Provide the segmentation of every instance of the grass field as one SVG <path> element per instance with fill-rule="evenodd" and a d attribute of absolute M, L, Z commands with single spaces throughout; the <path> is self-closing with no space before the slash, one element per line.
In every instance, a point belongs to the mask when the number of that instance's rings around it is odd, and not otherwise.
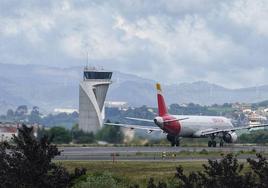
<path fill-rule="evenodd" d="M 243 151 L 232 152 L 232 151 L 208 151 L 204 149 L 200 151 L 192 151 L 182 150 L 178 152 L 145 152 L 125 153 L 116 153 L 115 160 L 121 161 L 119 160 L 147 160 L 156 161 L 167 162 L 169 161 L 174 162 L 178 160 L 200 160 L 213 159 L 217 159 L 221 158 L 227 154 L 231 152 L 233 153 L 234 156 L 238 156 L 239 159 L 255 158 L 256 156 L 256 152 L 255 150 Z M 112 155 L 111 157 L 108 153 L 108 157 L 106 159 L 107 161 L 112 160 Z M 263 155 L 267 157 L 268 153 L 262 153 Z M 107 154 L 103 154 L 107 157 Z"/>
<path fill-rule="evenodd" d="M 110 161 L 60 161 L 59 163 L 70 171 L 73 171 L 77 167 L 83 167 L 87 169 L 87 172 L 91 174 L 98 173 L 110 172 L 114 176 L 122 181 L 122 185 L 126 186 L 137 183 L 142 186 L 142 187 L 146 185 L 150 177 L 153 177 L 156 181 L 163 180 L 172 179 L 176 172 L 176 167 L 180 165 L 185 169 L 185 172 L 195 171 L 202 170 L 202 165 L 204 162 L 197 161 L 191 162 L 130 162 L 118 161 L 114 163 Z"/>
<path fill-rule="evenodd" d="M 203 169 L 202 165 L 207 163 L 206 159 L 211 158 L 215 158 L 220 159 L 229 152 L 213 151 L 208 151 L 204 149 L 204 150 L 198 152 L 196 151 L 191 152 L 189 151 L 182 151 L 174 153 L 170 152 L 165 153 L 166 157 L 162 160 L 161 153 L 139 152 L 131 154 L 130 157 L 145 158 L 154 156 L 158 161 L 120 161 L 118 158 L 118 161 L 112 162 L 112 157 L 110 161 L 56 161 L 56 163 L 59 163 L 66 168 L 71 172 L 76 168 L 80 168 L 82 167 L 87 169 L 87 176 L 95 176 L 99 174 L 110 173 L 115 180 L 120 183 L 115 187 L 128 187 L 131 185 L 137 184 L 145 188 L 150 178 L 153 178 L 157 182 L 162 180 L 166 182 L 171 182 L 174 178 L 176 171 L 176 167 L 182 166 L 186 174 L 193 171 L 202 171 Z M 247 158 L 254 158 L 256 153 L 253 149 L 249 151 L 241 151 L 233 153 L 235 157 L 236 156 L 244 161 Z M 246 162 L 245 164 L 243 172 L 249 171 L 249 166 Z M 124 155 L 128 155 L 130 154 L 120 154 L 120 158 Z M 268 155 L 267 153 L 263 153 L 264 157 Z M 192 159 L 199 159 L 197 160 L 190 160 Z M 174 161 L 179 159 L 179 161 Z"/>
<path fill-rule="evenodd" d="M 108 161 L 55 161 L 69 170 L 68 171 L 72 172 L 76 168 L 80 168 L 82 167 L 87 169 L 87 174 L 90 175 L 102 174 L 107 172 L 111 174 L 114 178 L 120 182 L 120 186 L 116 187 L 128 187 L 131 185 L 137 184 L 141 187 L 146 187 L 148 180 L 152 177 L 157 182 L 162 180 L 166 182 L 168 179 L 169 183 L 174 178 L 176 171 L 176 167 L 182 166 L 186 174 L 193 171 L 202 171 L 203 169 L 202 165 L 207 163 L 207 161 L 200 161 L 191 160 L 187 161 L 114 161 L 116 162 Z M 210 157 L 212 156 L 221 158 L 222 156 L 220 152 L 211 152 L 204 154 L 197 152 L 190 153 L 193 158 L 202 156 Z M 244 162 L 244 168 L 243 172 L 249 171 L 249 165 Z M 189 157 L 189 152 L 182 152 L 178 155 L 186 156 Z M 150 153 L 140 153 L 140 155 L 150 155 Z M 252 156 L 256 155 L 250 152 L 247 154 L 253 154 Z"/>

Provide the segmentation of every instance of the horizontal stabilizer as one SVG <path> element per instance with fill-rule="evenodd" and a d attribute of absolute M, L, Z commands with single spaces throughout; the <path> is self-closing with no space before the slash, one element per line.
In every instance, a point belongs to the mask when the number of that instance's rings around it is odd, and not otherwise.
<path fill-rule="evenodd" d="M 148 119 L 137 118 L 129 117 L 124 117 L 127 119 L 134 120 L 138 121 L 149 122 L 153 123 L 155 121 Z"/>
<path fill-rule="evenodd" d="M 162 131 L 159 127 L 155 126 L 146 126 L 138 125 L 124 124 L 108 123 L 104 123 L 104 125 L 114 126 L 118 126 L 132 129 L 136 129 L 147 130 L 148 132 L 157 131 Z"/>

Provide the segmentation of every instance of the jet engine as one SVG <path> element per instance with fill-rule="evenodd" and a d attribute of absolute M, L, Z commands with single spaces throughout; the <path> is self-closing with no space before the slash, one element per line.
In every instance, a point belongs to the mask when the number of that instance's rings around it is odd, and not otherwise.
<path fill-rule="evenodd" d="M 163 118 L 158 116 L 159 117 L 155 117 L 154 119 L 154 123 L 161 128 L 163 128 L 164 121 Z"/>
<path fill-rule="evenodd" d="M 236 133 L 234 132 L 228 132 L 230 133 L 226 133 L 223 137 L 223 140 L 227 143 L 233 143 L 237 141 L 237 137 L 238 138 Z"/>

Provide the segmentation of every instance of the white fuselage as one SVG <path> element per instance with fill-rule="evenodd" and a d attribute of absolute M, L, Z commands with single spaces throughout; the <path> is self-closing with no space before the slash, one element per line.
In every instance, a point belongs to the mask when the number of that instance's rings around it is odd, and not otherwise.
<path fill-rule="evenodd" d="M 172 115 L 178 119 L 189 118 L 181 121 L 180 120 L 181 130 L 179 134 L 180 137 L 199 137 L 198 132 L 202 131 L 206 131 L 214 129 L 225 129 L 232 128 L 233 126 L 230 119 L 220 116 L 192 116 L 176 115 Z"/>

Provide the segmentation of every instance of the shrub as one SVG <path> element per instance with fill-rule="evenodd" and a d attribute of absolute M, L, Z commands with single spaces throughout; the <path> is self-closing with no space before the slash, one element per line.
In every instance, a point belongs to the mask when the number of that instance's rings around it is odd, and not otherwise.
<path fill-rule="evenodd" d="M 209 154 L 207 153 L 209 152 L 205 149 L 203 149 L 198 153 L 205 155 Z"/>
<path fill-rule="evenodd" d="M 76 184 L 73 188 L 117 188 L 117 183 L 115 179 L 114 179 L 110 173 L 106 172 L 105 172 L 101 174 L 97 174 L 91 175 L 86 178 L 86 181 L 82 181 L 82 182 Z"/>

